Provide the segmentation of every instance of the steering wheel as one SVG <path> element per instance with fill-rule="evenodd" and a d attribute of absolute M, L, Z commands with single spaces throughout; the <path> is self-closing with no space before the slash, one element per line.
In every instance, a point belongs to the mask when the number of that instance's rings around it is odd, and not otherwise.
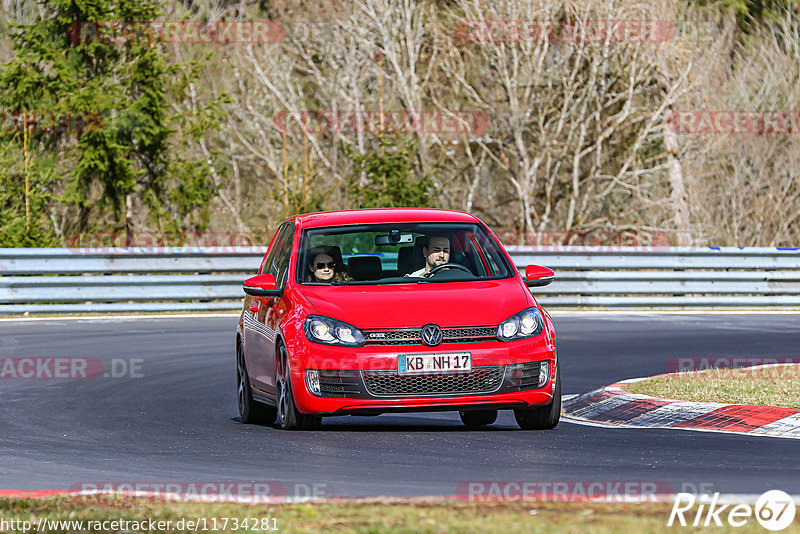
<path fill-rule="evenodd" d="M 470 269 L 461 264 L 455 263 L 445 263 L 447 264 L 440 265 L 435 267 L 429 271 L 429 275 L 432 276 L 438 272 L 447 269 L 455 269 L 463 271 L 469 274 L 474 276 Z"/>

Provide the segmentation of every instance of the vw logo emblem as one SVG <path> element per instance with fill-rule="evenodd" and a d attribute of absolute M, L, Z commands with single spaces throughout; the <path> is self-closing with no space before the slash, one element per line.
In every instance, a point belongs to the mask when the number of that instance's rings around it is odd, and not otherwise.
<path fill-rule="evenodd" d="M 440 327 L 435 324 L 428 324 L 423 326 L 421 332 L 421 336 L 423 344 L 430 346 L 437 346 L 442 342 L 443 338 L 443 334 Z"/>

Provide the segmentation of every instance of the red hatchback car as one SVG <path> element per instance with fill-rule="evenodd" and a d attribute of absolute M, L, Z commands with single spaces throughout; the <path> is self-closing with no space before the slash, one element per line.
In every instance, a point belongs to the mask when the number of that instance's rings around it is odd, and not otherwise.
<path fill-rule="evenodd" d="M 477 218 L 464 212 L 430 209 L 365 209 L 299 215 L 286 220 L 276 232 L 256 275 L 243 283 L 246 295 L 236 334 L 238 405 L 243 423 L 273 423 L 277 417 L 283 429 L 318 429 L 323 416 L 378 414 L 382 413 L 455 410 L 468 427 L 494 423 L 499 409 L 512 409 L 522 429 L 550 429 L 559 424 L 561 389 L 555 331 L 549 314 L 540 307 L 526 286 L 544 286 L 554 279 L 551 269 L 528 265 L 525 282 L 496 236 Z"/>

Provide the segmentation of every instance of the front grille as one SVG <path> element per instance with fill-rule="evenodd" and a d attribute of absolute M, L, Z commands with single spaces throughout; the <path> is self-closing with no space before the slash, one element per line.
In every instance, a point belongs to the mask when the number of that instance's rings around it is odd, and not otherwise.
<path fill-rule="evenodd" d="M 374 396 L 396 397 L 401 396 L 443 396 L 461 394 L 472 394 L 491 393 L 499 388 L 503 379 L 504 371 L 504 366 L 475 367 L 469 373 L 447 374 L 401 375 L 396 371 L 362 371 L 361 373 L 368 392 Z"/>
<path fill-rule="evenodd" d="M 483 341 L 496 341 L 498 328 L 495 326 L 492 327 L 458 328 L 447 328 L 443 329 L 443 343 L 457 343 Z"/>
<path fill-rule="evenodd" d="M 403 329 L 401 330 L 376 330 L 364 331 L 366 341 L 365 345 L 404 345 L 421 344 L 421 329 Z"/>
<path fill-rule="evenodd" d="M 380 330 L 364 330 L 366 340 L 365 345 L 421 345 L 421 328 L 414 329 Z M 497 327 L 492 325 L 487 327 L 443 328 L 443 344 L 476 342 L 497 341 Z"/>
<path fill-rule="evenodd" d="M 320 396 L 338 398 L 344 398 L 358 395 L 359 391 L 359 379 L 357 371 L 333 370 L 319 370 L 320 392 Z"/>

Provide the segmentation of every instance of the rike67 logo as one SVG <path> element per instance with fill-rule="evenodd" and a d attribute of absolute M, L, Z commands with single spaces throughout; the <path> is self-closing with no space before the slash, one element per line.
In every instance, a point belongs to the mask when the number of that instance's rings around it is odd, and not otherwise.
<path fill-rule="evenodd" d="M 671 527 L 677 521 L 682 526 L 723 526 L 723 521 L 734 527 L 741 527 L 754 517 L 763 528 L 773 531 L 783 530 L 791 524 L 796 514 L 796 506 L 791 496 L 781 490 L 772 490 L 766 492 L 757 499 L 754 507 L 748 504 L 720 504 L 720 493 L 715 493 L 710 502 L 704 501 L 694 509 L 697 500 L 695 495 L 687 493 L 677 493 L 667 525 Z"/>

